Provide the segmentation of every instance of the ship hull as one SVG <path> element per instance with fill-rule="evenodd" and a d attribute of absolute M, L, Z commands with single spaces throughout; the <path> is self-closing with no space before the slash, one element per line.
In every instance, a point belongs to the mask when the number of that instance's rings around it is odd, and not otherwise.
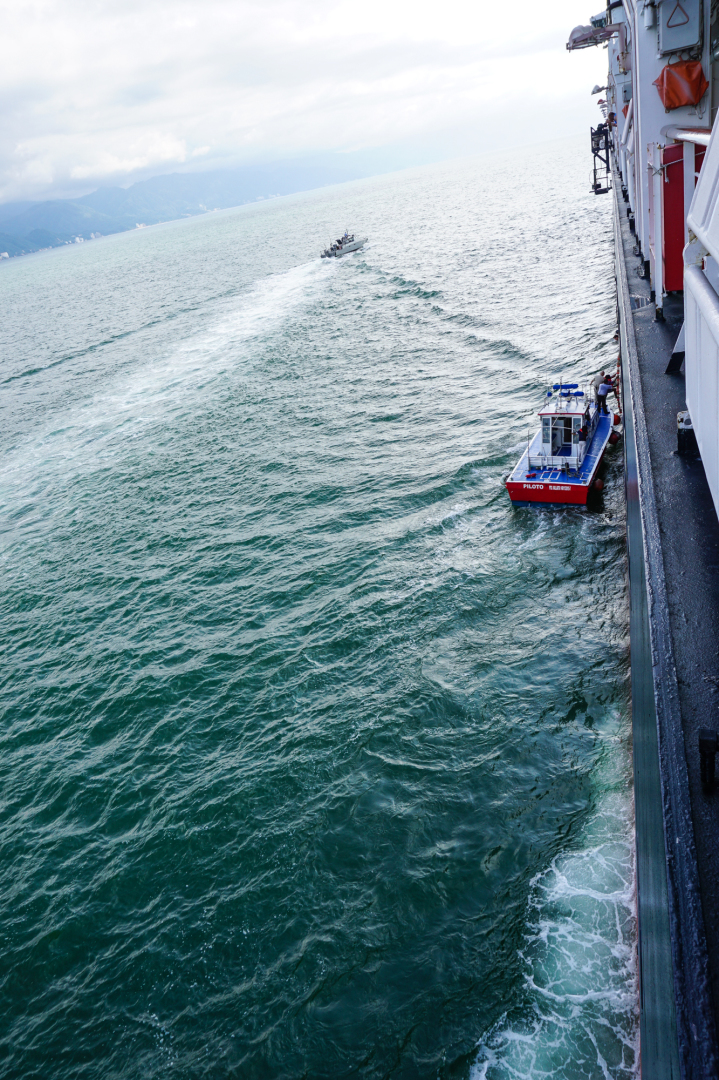
<path fill-rule="evenodd" d="M 321 258 L 337 258 L 361 249 L 367 241 L 367 237 L 353 242 L 346 245 L 340 250 L 331 251 L 329 249 L 322 254 Z"/>
<path fill-rule="evenodd" d="M 343 255 L 350 253 L 354 251 L 359 250 L 363 247 L 366 241 L 365 240 L 361 240 L 348 245 L 341 250 L 335 253 L 335 257 L 340 257 Z"/>
<path fill-rule="evenodd" d="M 535 482 L 528 481 L 507 481 L 506 486 L 511 499 L 514 504 L 549 504 L 586 505 L 591 484 L 568 484 L 544 482 Z"/>

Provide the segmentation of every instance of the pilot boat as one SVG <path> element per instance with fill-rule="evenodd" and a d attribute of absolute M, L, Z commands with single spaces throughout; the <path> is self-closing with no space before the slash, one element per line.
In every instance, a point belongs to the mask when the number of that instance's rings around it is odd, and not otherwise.
<path fill-rule="evenodd" d="M 321 257 L 326 258 L 339 257 L 345 254 L 361 249 L 367 241 L 367 238 L 355 238 L 354 234 L 350 235 L 346 230 L 344 235 L 338 239 L 322 252 Z"/>
<path fill-rule="evenodd" d="M 512 502 L 516 504 L 543 503 L 586 505 L 590 489 L 604 486 L 595 477 L 608 443 L 617 441 L 619 435 L 613 432 L 614 422 L 620 419 L 611 413 L 603 414 L 578 385 L 557 383 L 548 391 L 546 405 L 539 413 L 541 425 L 506 481 L 506 486 Z"/>

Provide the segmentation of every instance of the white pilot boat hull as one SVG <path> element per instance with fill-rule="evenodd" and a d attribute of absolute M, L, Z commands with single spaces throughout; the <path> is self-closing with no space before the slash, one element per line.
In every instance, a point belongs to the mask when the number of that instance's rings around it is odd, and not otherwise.
<path fill-rule="evenodd" d="M 367 241 L 367 238 L 363 238 L 349 242 L 336 250 L 328 250 L 321 255 L 322 258 L 339 257 L 357 250 L 361 249 Z"/>

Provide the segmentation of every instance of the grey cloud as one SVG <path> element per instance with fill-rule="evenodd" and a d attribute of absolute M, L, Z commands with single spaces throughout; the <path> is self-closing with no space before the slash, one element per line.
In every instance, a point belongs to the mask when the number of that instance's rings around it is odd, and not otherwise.
<path fill-rule="evenodd" d="M 132 108 L 154 102 L 166 96 L 166 91 L 157 81 L 149 81 L 134 84 L 123 88 L 115 95 L 114 102 L 115 106 Z"/>
<path fill-rule="evenodd" d="M 204 165 L 273 158 L 322 149 L 348 150 L 411 139 L 432 141 L 440 131 L 465 127 L 469 137 L 492 129 L 494 115 L 504 114 L 504 127 L 519 133 L 530 112 L 538 123 L 542 97 L 571 99 L 571 81 L 591 64 L 588 56 L 566 58 L 565 32 L 586 16 L 584 0 L 559 0 L 537 25 L 536 8 L 526 0 L 514 5 L 511 27 L 494 2 L 463 6 L 456 0 L 446 0 L 442 12 L 420 0 L 394 0 L 394 4 L 285 0 L 208 0 L 204 3 L 128 0 L 121 6 L 101 0 L 43 0 L 37 8 L 10 10 L 6 29 L 17 45 L 0 71 L 0 200 L 67 194 L 96 183 L 127 183 L 155 172 L 196 168 L 198 152 Z M 530 89 L 540 79 L 540 93 Z"/>

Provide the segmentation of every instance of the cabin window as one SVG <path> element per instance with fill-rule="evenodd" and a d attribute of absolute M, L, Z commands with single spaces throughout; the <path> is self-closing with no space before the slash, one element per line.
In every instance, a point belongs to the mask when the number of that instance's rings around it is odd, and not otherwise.
<path fill-rule="evenodd" d="M 573 433 L 572 440 L 574 444 L 579 444 L 579 433 L 581 425 L 581 418 L 575 417 L 573 420 Z"/>
<path fill-rule="evenodd" d="M 548 445 L 551 441 L 551 417 L 542 417 L 542 442 Z"/>

